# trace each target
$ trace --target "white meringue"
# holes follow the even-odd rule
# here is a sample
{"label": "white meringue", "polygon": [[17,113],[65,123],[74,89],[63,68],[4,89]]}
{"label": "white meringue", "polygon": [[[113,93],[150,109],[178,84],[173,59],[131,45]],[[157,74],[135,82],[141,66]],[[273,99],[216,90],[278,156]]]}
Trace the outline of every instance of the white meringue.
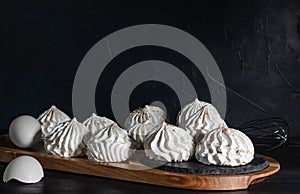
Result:
{"label": "white meringue", "polygon": [[37,120],[41,123],[42,139],[50,133],[59,123],[71,120],[69,116],[57,108],[53,105],[50,109],[47,110],[40,115]]}
{"label": "white meringue", "polygon": [[208,103],[203,101],[199,101],[197,97],[193,102],[190,103],[185,105],[178,114],[177,119],[177,124],[179,125],[186,122],[189,118],[200,110],[203,106],[208,105],[210,104]]}
{"label": "white meringue", "polygon": [[133,142],[133,147],[135,148],[139,148],[143,146],[144,140],[146,136],[154,130],[156,126],[148,120],[142,123],[139,123],[135,125],[134,125],[127,129],[128,133],[131,138]]}
{"label": "white meringue", "polygon": [[213,165],[232,166],[236,166],[248,164],[254,157],[254,147],[251,141],[245,134],[238,130],[230,128],[219,128],[211,131],[207,133],[199,144],[197,144],[195,152],[195,156],[198,161],[208,165],[213,164]]}
{"label": "white meringue", "polygon": [[88,129],[82,124],[77,121],[76,118],[75,118],[70,121],[68,121],[58,124],[53,130],[50,134],[45,137],[44,146],[46,152],[63,157],[74,157],[82,155],[85,153],[85,145],[83,144],[83,140],[84,136],[88,133]]}
{"label": "white meringue", "polygon": [[199,142],[208,131],[218,128],[223,127],[227,127],[227,126],[224,120],[223,120],[218,112],[214,106],[208,103],[199,101],[198,99],[194,99],[196,100],[182,108],[181,112],[178,115],[178,126],[189,131],[190,133],[194,138],[195,142]]}
{"label": "white meringue", "polygon": [[192,156],[193,152],[193,139],[191,135],[185,130],[170,124],[164,123],[155,129],[157,130],[150,133],[144,141],[144,145],[146,156],[151,159],[170,162],[177,162],[186,161]]}
{"label": "white meringue", "polygon": [[85,144],[90,138],[92,136],[99,130],[112,124],[115,123],[115,122],[105,117],[102,117],[98,116],[94,113],[93,112],[92,116],[85,120],[83,123],[89,130],[89,132],[85,138],[84,139]]}
{"label": "white meringue", "polygon": [[131,143],[129,138],[127,134],[127,131],[121,128],[116,124],[114,123],[97,131],[94,135],[87,143],[87,153],[88,159],[93,160],[100,162],[119,162],[124,161],[128,159],[130,155],[130,149]]}
{"label": "white meringue", "polygon": [[165,121],[166,117],[166,114],[164,110],[158,107],[154,106],[149,106],[147,105],[143,108],[141,108],[137,109],[130,113],[126,120],[124,125],[125,129],[127,129],[135,125],[135,124],[142,123],[148,120],[156,126],[160,125],[161,123]]}

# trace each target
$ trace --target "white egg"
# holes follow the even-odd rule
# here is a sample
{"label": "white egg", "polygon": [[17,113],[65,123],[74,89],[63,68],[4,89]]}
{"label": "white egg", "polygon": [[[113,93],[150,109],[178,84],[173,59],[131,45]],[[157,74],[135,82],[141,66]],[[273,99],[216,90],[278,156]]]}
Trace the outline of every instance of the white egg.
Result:
{"label": "white egg", "polygon": [[40,181],[44,176],[43,168],[42,167],[40,163],[34,158],[30,156],[19,156],[11,161],[6,168],[3,175],[3,182],[7,182],[12,179],[15,179],[21,182],[26,183],[36,183]]}
{"label": "white egg", "polygon": [[37,119],[31,116],[25,115],[17,117],[13,120],[9,128],[9,133],[11,141],[18,147],[23,148],[30,148],[34,146],[34,145],[38,143],[41,137],[41,128],[40,124]]}

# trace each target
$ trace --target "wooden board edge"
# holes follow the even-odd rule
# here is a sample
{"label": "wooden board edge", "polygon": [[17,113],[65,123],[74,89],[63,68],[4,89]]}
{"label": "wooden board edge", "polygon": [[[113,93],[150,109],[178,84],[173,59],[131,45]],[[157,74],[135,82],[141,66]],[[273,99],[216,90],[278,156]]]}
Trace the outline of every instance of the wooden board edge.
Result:
{"label": "wooden board edge", "polygon": [[[23,150],[16,148],[10,148],[0,147],[0,161],[5,162],[9,162],[13,159],[21,155],[29,155],[34,157],[39,160],[44,168],[54,170],[69,172],[115,179],[161,186],[185,189],[200,190],[236,190],[247,189],[250,185],[258,183],[264,180],[268,177],[279,171],[280,167],[279,163],[274,159],[267,156],[263,156],[269,161],[269,167],[263,170],[256,172],[242,175],[197,175],[178,173],[164,171],[156,169],[140,170],[132,170],[120,168],[114,166],[88,161],[85,159],[76,158],[72,159],[67,159],[58,157],[51,155],[47,155],[27,150]],[[88,167],[82,168],[83,163],[92,164]],[[67,161],[70,161],[71,165],[70,167]]]}

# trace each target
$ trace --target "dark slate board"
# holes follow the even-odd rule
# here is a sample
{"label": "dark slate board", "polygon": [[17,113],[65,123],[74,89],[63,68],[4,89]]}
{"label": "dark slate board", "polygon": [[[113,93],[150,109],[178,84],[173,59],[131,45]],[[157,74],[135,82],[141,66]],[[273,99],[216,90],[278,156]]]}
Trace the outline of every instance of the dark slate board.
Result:
{"label": "dark slate board", "polygon": [[199,162],[195,159],[194,158],[190,161],[184,162],[174,162],[168,163],[157,161],[147,159],[143,160],[142,161],[143,164],[162,170],[166,171],[184,173],[191,174],[212,175],[223,175],[244,174],[259,171],[264,169],[268,167],[269,165],[268,161],[261,156],[259,155],[255,155],[255,157],[249,164],[241,166],[235,167],[218,166],[214,165],[206,165]]}

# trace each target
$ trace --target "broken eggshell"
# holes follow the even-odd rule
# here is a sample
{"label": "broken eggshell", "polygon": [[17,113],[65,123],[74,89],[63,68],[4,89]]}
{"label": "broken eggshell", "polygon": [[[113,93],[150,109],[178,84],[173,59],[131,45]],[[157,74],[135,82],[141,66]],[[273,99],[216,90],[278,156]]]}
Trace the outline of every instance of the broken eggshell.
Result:
{"label": "broken eggshell", "polygon": [[43,168],[42,167],[40,163],[34,158],[30,156],[19,156],[11,161],[6,168],[3,175],[3,182],[7,182],[12,179],[14,179],[24,183],[36,183],[40,181],[44,176]]}

